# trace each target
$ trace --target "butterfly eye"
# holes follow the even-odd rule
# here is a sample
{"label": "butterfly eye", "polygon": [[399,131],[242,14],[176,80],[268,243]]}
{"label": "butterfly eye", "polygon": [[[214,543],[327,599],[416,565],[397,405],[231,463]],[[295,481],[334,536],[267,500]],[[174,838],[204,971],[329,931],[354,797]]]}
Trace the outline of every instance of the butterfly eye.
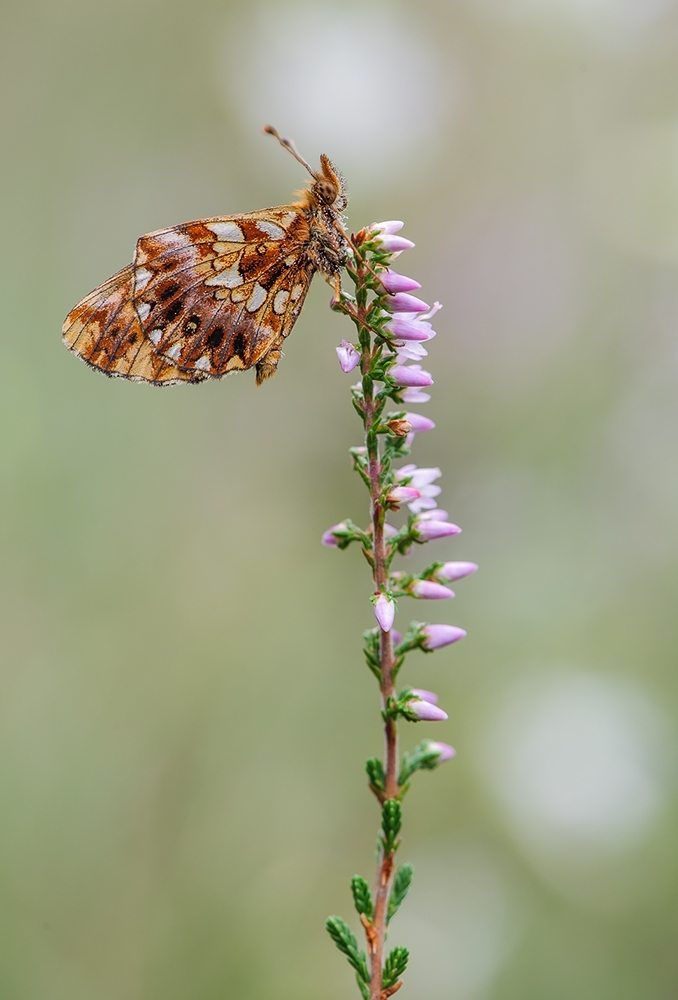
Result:
{"label": "butterfly eye", "polygon": [[339,193],[335,185],[329,181],[324,179],[319,179],[314,186],[315,192],[319,200],[326,205],[333,205]]}

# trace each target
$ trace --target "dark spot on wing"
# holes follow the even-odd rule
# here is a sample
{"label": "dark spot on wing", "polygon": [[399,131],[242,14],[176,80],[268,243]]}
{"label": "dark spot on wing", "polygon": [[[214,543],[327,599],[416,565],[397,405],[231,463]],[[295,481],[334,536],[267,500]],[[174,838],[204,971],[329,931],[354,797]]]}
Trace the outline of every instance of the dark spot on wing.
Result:
{"label": "dark spot on wing", "polygon": [[180,286],[176,283],[172,283],[160,292],[160,300],[165,301],[177,293],[176,292],[180,290]]}
{"label": "dark spot on wing", "polygon": [[165,317],[168,322],[174,321],[182,311],[183,307],[183,303],[182,300],[175,300],[168,308],[165,313]]}
{"label": "dark spot on wing", "polygon": [[206,345],[210,348],[215,348],[219,347],[223,340],[225,333],[223,327],[219,326],[212,331],[206,339]]}

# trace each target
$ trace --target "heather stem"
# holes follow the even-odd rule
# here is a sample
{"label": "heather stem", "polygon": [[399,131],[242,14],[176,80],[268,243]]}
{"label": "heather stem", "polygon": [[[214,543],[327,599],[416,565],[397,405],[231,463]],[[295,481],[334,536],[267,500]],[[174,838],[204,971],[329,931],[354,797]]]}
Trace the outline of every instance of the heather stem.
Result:
{"label": "heather stem", "polygon": [[[374,432],[376,403],[369,373],[372,359],[370,344],[366,336],[361,356],[361,371],[363,375],[364,395],[365,425],[368,459],[368,471],[370,482],[374,566],[373,573],[375,592],[383,592],[389,589],[384,530],[386,512],[382,504],[381,461],[378,436]],[[377,870],[372,929],[368,936],[371,964],[370,1000],[381,1000],[383,955],[388,903],[394,864],[394,851],[387,853],[382,848]],[[384,724],[385,754],[385,799],[396,799],[398,792],[398,734],[395,720],[388,718]],[[393,676],[393,654],[391,633],[380,629],[380,661],[382,705],[385,710],[388,699],[394,695]],[[365,303],[358,301],[358,319],[362,329],[367,330]],[[363,279],[365,270],[358,254],[357,265],[359,279]]]}

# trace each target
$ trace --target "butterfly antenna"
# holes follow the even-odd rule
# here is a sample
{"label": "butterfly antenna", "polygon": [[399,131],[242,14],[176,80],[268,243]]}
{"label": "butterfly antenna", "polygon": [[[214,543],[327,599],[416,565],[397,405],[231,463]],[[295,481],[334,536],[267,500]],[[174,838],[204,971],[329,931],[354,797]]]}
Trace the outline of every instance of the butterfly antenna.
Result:
{"label": "butterfly antenna", "polygon": [[272,125],[266,125],[262,128],[264,132],[271,135],[276,138],[283,148],[284,148],[308,171],[315,180],[319,179],[317,173],[313,170],[309,164],[299,153],[292,139],[280,136],[277,130]]}

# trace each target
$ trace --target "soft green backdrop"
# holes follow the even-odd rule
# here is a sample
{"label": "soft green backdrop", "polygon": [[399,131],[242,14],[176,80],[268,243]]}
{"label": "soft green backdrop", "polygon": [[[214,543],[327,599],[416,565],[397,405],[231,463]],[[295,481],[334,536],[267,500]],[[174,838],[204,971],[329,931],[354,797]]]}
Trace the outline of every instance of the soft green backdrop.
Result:
{"label": "soft green backdrop", "polygon": [[432,657],[412,656],[405,680],[438,690],[451,718],[434,733],[458,747],[458,759],[417,782],[408,802],[404,858],[416,863],[414,888],[391,938],[415,949],[403,997],[450,1000],[668,1000],[678,993],[675,734],[678,553],[678,6],[670,0],[454,0],[246,3],[210,0],[5,0],[0,4],[1,200],[0,454],[1,722],[0,736],[2,997],[8,1000],[340,1000],[356,995],[350,974],[324,935],[325,915],[350,912],[348,882],[356,870],[370,876],[377,817],[361,774],[365,757],[380,750],[375,690],[359,656],[361,630],[372,623],[367,572],[357,552],[338,553],[319,546],[321,530],[347,515],[364,521],[364,496],[349,470],[347,450],[359,437],[333,347],[348,328],[327,307],[330,290],[318,279],[275,379],[257,391],[251,373],[206,386],[157,389],[101,378],[60,345],[61,318],[82,295],[130,260],[137,235],[184,220],[284,203],[304,181],[299,167],[259,130],[267,119],[294,136],[309,160],[325,150],[347,174],[353,228],[380,218],[403,218],[417,247],[400,262],[445,304],[431,351],[436,431],[417,441],[416,460],[443,467],[443,503],[465,534],[434,549],[443,558],[474,558],[482,567],[444,607],[402,602],[401,613],[466,626],[467,640]]}

